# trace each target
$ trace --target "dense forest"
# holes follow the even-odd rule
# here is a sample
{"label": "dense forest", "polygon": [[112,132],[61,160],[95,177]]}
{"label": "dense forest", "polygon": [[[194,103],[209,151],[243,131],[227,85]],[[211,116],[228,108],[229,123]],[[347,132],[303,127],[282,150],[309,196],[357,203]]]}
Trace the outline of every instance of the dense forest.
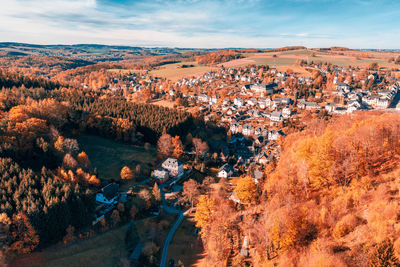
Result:
{"label": "dense forest", "polygon": [[47,90],[51,90],[60,87],[60,84],[58,83],[53,82],[47,79],[39,78],[32,78],[25,75],[18,74],[14,72],[10,72],[3,69],[0,69],[0,88],[4,88],[21,87],[22,85],[26,88],[42,88]]}
{"label": "dense forest", "polygon": [[[207,261],[217,265],[232,264],[232,266],[269,266],[275,264],[279,266],[399,266],[400,247],[399,190],[400,118],[399,114],[384,114],[367,112],[336,118],[330,123],[316,119],[310,122],[304,131],[291,134],[284,140],[282,153],[278,162],[272,162],[265,170],[264,181],[257,184],[249,176],[240,179],[235,188],[231,188],[226,179],[221,179],[214,191],[198,198],[196,216],[197,225],[201,228],[201,235],[207,255]],[[227,199],[232,190],[241,203],[237,205]],[[249,259],[240,253],[241,249],[249,250]],[[243,248],[244,239],[249,245]]]}
{"label": "dense forest", "polygon": [[232,49],[229,49],[225,50],[221,50],[213,52],[198,56],[195,57],[196,62],[199,64],[205,64],[203,65],[214,64],[223,63],[231,60],[238,59],[244,57],[239,51]]}
{"label": "dense forest", "polygon": [[[136,144],[142,144],[146,142],[155,143],[163,133],[184,137],[195,128],[196,119],[189,113],[149,104],[135,104],[118,97],[109,96],[104,91],[78,90],[71,87],[64,87],[57,83],[41,78],[33,78],[7,71],[1,71],[0,110],[0,191],[0,235],[1,251],[0,259],[11,259],[16,256],[59,241],[68,234],[68,229],[74,229],[78,232],[86,231],[93,220],[95,207],[94,194],[98,189],[100,182],[95,173],[85,152],[80,149],[79,144],[73,137],[77,134],[89,133]],[[198,127],[203,134],[214,127]]]}
{"label": "dense forest", "polygon": [[[69,101],[74,111],[83,111],[80,116],[87,114],[95,114],[99,116],[91,116],[91,120],[78,120],[91,130],[100,131],[106,134],[104,131],[109,131],[110,136],[123,136],[123,138],[116,138],[129,141],[135,131],[135,129],[144,135],[144,141],[156,143],[159,137],[164,131],[174,135],[185,135],[188,129],[192,126],[193,122],[191,115],[188,113],[154,105],[142,104],[136,104],[125,101],[127,100],[117,98],[109,99],[93,96],[79,96],[75,97],[70,97]],[[121,134],[118,133],[120,130]]]}
{"label": "dense forest", "polygon": [[0,118],[0,174],[2,178],[0,182],[1,197],[0,202],[1,226],[5,238],[2,239],[2,247],[6,249],[5,253],[9,256],[30,251],[39,245],[44,245],[57,241],[65,235],[65,229],[70,225],[78,229],[91,224],[94,205],[93,193],[91,187],[100,183],[85,165],[84,154],[79,153],[79,147],[76,140],[63,137],[59,132],[66,122],[65,116],[67,108],[63,104],[51,99],[46,99],[37,101],[30,99],[19,99],[20,103],[16,102],[11,108],[3,103]]}

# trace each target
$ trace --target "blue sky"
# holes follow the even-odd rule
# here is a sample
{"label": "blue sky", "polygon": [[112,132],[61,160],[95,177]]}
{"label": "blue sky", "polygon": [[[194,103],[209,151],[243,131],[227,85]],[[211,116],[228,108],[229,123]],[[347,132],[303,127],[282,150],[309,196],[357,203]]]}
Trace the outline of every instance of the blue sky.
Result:
{"label": "blue sky", "polygon": [[263,0],[215,0],[211,1],[191,0],[154,0],[150,1],[128,0],[2,0],[0,11],[0,41],[10,41],[43,44],[61,44],[94,43],[120,45],[186,47],[205,48],[240,47],[266,48],[293,45],[303,45],[309,47],[345,46],[352,48],[400,48],[400,1],[390,0]]}

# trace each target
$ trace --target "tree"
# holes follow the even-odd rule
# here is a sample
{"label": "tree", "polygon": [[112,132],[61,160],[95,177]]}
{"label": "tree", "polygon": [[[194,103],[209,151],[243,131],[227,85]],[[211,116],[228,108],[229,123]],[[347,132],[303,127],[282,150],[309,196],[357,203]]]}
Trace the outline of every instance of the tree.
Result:
{"label": "tree", "polygon": [[201,189],[203,193],[207,193],[208,192],[211,190],[210,185],[214,183],[215,181],[214,177],[208,176],[204,178],[201,185]]}
{"label": "tree", "polygon": [[215,200],[206,195],[201,195],[196,206],[196,211],[194,219],[196,223],[196,227],[203,227],[207,225],[207,224],[210,220],[212,214],[215,208]]}
{"label": "tree", "polygon": [[129,167],[125,166],[121,169],[120,175],[121,179],[126,180],[130,180],[134,178],[134,174],[132,170]]}
{"label": "tree", "polygon": [[371,62],[367,67],[367,69],[372,70],[378,70],[379,66],[377,62]]}
{"label": "tree", "polygon": [[228,179],[224,177],[223,177],[219,180],[219,184],[218,182],[219,186],[220,184],[218,194],[221,198],[225,199],[229,195],[231,190]]}
{"label": "tree", "polygon": [[66,230],[66,234],[63,239],[63,243],[66,244],[68,244],[74,242],[76,240],[75,233],[75,229],[72,225],[68,226]]}
{"label": "tree", "polygon": [[170,156],[173,152],[174,150],[174,146],[172,142],[172,139],[170,135],[165,133],[159,139],[157,144],[158,150],[158,151],[162,156],[166,157]]}
{"label": "tree", "polygon": [[134,219],[136,217],[138,210],[136,206],[134,205],[133,205],[130,210],[129,212],[132,219]]}
{"label": "tree", "polygon": [[172,139],[173,147],[174,145],[173,156],[176,158],[180,158],[183,152],[183,145],[179,137],[180,136],[176,136]]}
{"label": "tree", "polygon": [[146,207],[146,208],[150,208],[152,203],[151,202],[152,198],[152,194],[147,189],[143,189],[138,193],[140,194],[138,194],[140,198],[144,201],[145,201]]}
{"label": "tree", "polygon": [[387,239],[377,245],[370,253],[368,266],[375,267],[397,266],[400,266],[400,262],[394,254],[393,243],[390,239]]}
{"label": "tree", "polygon": [[87,168],[89,167],[90,163],[88,156],[83,150],[82,152],[77,155],[77,160],[82,167]]}
{"label": "tree", "polygon": [[153,187],[152,193],[154,197],[155,200],[159,202],[160,200],[161,202],[161,193],[157,183],[155,183]]}
{"label": "tree", "polygon": [[185,201],[189,201],[191,203],[191,207],[193,207],[193,203],[196,197],[200,194],[199,185],[195,180],[191,179],[183,183],[183,190],[182,192],[183,198]]}
{"label": "tree", "polygon": [[21,213],[17,213],[19,214],[14,214],[12,219],[12,223],[10,227],[11,236],[12,236],[11,250],[18,254],[25,254],[30,252],[34,250],[39,243],[39,238],[36,232],[29,221],[28,217]]}
{"label": "tree", "polygon": [[111,222],[113,226],[117,226],[115,225],[119,224],[120,220],[120,216],[118,210],[113,210],[112,215],[111,213],[111,218],[112,222]]}
{"label": "tree", "polygon": [[204,142],[199,138],[193,138],[193,144],[195,148],[196,157],[203,156],[207,152],[209,148],[206,142]]}
{"label": "tree", "polygon": [[400,64],[400,56],[397,56],[394,62],[396,64]]}
{"label": "tree", "polygon": [[78,164],[76,160],[68,153],[64,156],[63,162],[63,166],[69,169],[76,169]]}
{"label": "tree", "polygon": [[63,152],[64,151],[63,148],[64,139],[63,136],[58,136],[58,137],[55,143],[54,142],[54,146],[59,152]]}
{"label": "tree", "polygon": [[63,142],[63,150],[74,155],[78,152],[79,148],[79,146],[77,140],[68,138],[65,138]]}
{"label": "tree", "polygon": [[239,200],[241,204],[243,204],[247,205],[255,203],[257,198],[256,193],[256,186],[254,181],[251,177],[247,176],[245,177],[240,179],[237,184],[235,190],[234,188],[235,197]]}

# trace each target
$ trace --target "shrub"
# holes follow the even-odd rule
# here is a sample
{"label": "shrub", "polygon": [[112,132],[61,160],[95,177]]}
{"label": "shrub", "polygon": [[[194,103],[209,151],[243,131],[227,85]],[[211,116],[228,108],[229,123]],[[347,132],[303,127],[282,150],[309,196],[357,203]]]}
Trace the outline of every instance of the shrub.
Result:
{"label": "shrub", "polygon": [[359,219],[354,215],[352,214],[348,214],[342,218],[340,219],[342,220],[338,221],[333,231],[333,235],[335,238],[339,238],[343,237],[353,231],[358,224],[359,223]]}

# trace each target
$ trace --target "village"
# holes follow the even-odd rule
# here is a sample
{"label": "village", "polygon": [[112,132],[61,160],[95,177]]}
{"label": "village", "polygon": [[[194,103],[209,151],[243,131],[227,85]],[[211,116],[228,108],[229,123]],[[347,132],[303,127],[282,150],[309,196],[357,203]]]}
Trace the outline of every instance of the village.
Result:
{"label": "village", "polygon": [[[229,139],[219,152],[219,158],[226,163],[229,156],[235,156],[235,162],[231,162],[232,168],[237,169],[241,166],[247,168],[253,164],[262,166],[269,163],[271,159],[279,157],[279,141],[292,129],[301,129],[304,119],[310,116],[329,117],[342,114],[351,114],[358,111],[373,110],[400,110],[399,95],[400,84],[390,72],[379,71],[374,64],[367,68],[338,67],[327,64],[308,64],[304,62],[299,62],[303,68],[309,72],[308,76],[293,72],[289,67],[286,71],[279,71],[266,65],[229,68],[225,68],[222,64],[218,71],[205,73],[199,77],[183,78],[174,83],[159,77],[154,77],[144,74],[140,75],[133,73],[124,77],[122,81],[115,79],[116,84],[109,84],[112,93],[125,96],[128,100],[138,96],[147,95],[150,103],[161,100],[172,102],[176,108],[191,110],[201,115],[206,123],[213,123],[219,127],[226,129]],[[155,170],[154,176],[160,178],[168,175],[164,170]]]}
{"label": "village", "polygon": [[[295,73],[290,69],[282,71],[266,66],[254,66],[234,68],[226,68],[221,66],[219,71],[209,72],[197,77],[183,78],[174,83],[159,77],[154,77],[144,74],[129,73],[122,80],[115,78],[108,88],[111,94],[123,96],[127,99],[135,99],[146,96],[149,103],[162,100],[173,103],[175,108],[191,110],[202,117],[205,123],[209,123],[226,130],[227,140],[219,145],[218,151],[206,151],[199,160],[203,162],[201,169],[196,168],[194,162],[199,161],[192,158],[189,163],[173,157],[165,158],[144,182],[149,185],[158,184],[162,198],[158,208],[153,208],[150,215],[158,215],[162,210],[181,215],[188,206],[182,204],[176,196],[181,196],[183,182],[190,180],[197,171],[204,176],[211,175],[218,178],[238,177],[244,174],[251,176],[256,184],[263,178],[263,170],[270,162],[278,160],[280,156],[282,139],[294,129],[301,129],[304,121],[313,116],[328,119],[333,116],[351,114],[358,111],[373,110],[400,111],[399,96],[400,83],[388,73],[369,70],[333,66],[301,63],[309,71],[312,77]],[[111,183],[102,188],[95,197],[98,204],[96,223],[115,208],[119,202],[124,202],[134,190],[119,189],[119,184]],[[213,157],[218,166],[216,171],[211,171],[205,159]],[[229,198],[237,204],[241,203],[232,192]],[[186,155],[193,157],[194,151],[185,151]],[[137,248],[135,253],[137,259],[140,255]],[[166,195],[173,197],[166,201]]]}

